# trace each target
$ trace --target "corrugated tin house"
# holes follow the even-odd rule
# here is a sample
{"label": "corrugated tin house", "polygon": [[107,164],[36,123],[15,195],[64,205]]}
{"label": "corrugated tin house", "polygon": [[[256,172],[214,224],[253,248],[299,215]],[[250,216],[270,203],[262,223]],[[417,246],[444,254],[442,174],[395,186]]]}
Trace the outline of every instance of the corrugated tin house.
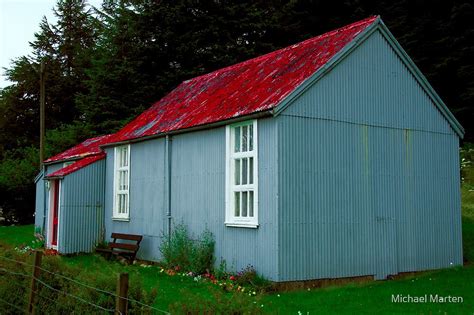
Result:
{"label": "corrugated tin house", "polygon": [[138,256],[144,259],[158,260],[161,237],[169,233],[177,223],[185,223],[194,234],[207,228],[215,235],[217,260],[225,259],[228,266],[239,269],[251,264],[263,275],[275,281],[284,281],[373,275],[377,279],[402,272],[446,267],[462,263],[458,146],[464,130],[378,17],[372,17],[289,47],[186,81],[110,138],[105,145],[105,235],[115,232],[142,234],[144,238]]}
{"label": "corrugated tin house", "polygon": [[91,252],[97,243],[104,239],[104,210],[105,154],[99,146],[108,142],[112,135],[107,135],[89,139],[76,146],[46,160],[44,168],[35,180],[36,184],[36,198],[35,227],[42,232],[46,240],[46,247],[56,249],[61,253],[66,254],[82,252]]}

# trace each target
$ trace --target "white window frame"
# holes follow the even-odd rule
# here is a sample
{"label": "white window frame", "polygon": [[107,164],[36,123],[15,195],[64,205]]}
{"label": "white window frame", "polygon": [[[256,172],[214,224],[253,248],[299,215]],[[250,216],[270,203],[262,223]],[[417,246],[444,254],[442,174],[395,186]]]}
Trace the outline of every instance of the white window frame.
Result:
{"label": "white window frame", "polygon": [[[257,120],[248,120],[226,126],[226,146],[225,199],[226,206],[225,225],[231,227],[258,228],[258,152],[258,137]],[[253,157],[253,184],[239,185],[235,185],[235,159]],[[237,127],[247,126],[245,125],[253,125],[253,150],[249,152],[234,152],[235,131]],[[254,200],[253,201],[253,217],[248,216],[244,217],[235,215],[235,192],[239,191],[253,191]],[[240,175],[240,180],[242,180],[242,175]],[[249,207],[247,205],[247,211],[249,211]],[[247,178],[248,181],[250,174]]]}
{"label": "white window frame", "polygon": [[[131,163],[130,156],[130,145],[123,145],[114,148],[114,182],[113,215],[112,219],[117,220],[125,221],[129,221],[130,217],[130,167]],[[124,171],[127,170],[127,177],[128,189],[124,190],[119,190],[119,177],[118,175],[120,171]],[[126,147],[127,149],[127,157],[128,165],[126,166],[119,167],[119,160],[122,149]],[[119,213],[119,199],[118,197],[120,193],[120,195],[124,194],[127,195],[125,206],[126,208],[126,213]]]}

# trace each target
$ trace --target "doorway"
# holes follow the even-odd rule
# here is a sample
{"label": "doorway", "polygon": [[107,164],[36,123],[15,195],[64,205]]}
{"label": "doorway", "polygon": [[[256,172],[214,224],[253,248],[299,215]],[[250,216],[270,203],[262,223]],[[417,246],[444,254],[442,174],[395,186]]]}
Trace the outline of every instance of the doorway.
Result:
{"label": "doorway", "polygon": [[49,232],[50,240],[50,247],[57,249],[58,241],[58,236],[59,214],[60,184],[60,180],[56,179],[51,181],[50,200],[50,209],[49,213],[50,219],[49,218],[50,226],[50,234]]}

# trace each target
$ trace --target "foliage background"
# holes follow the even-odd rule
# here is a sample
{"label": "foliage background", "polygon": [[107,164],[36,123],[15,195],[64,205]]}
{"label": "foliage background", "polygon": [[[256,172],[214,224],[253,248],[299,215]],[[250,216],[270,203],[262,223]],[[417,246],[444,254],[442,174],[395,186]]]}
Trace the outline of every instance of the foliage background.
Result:
{"label": "foliage background", "polygon": [[54,25],[43,19],[32,43],[33,53],[13,60],[5,72],[12,84],[0,91],[0,207],[7,222],[32,222],[34,209],[34,187],[33,180],[39,169],[38,155],[39,137],[39,89],[37,69],[41,60],[45,61],[47,70],[46,97],[46,156],[51,156],[91,136],[114,132],[177,85],[183,80],[281,48],[377,13],[422,71],[467,131],[465,141],[474,141],[474,64],[471,59],[474,54],[474,4],[467,0],[380,0],[343,0],[243,1],[217,0],[197,1],[105,0],[100,8],[90,8],[84,0],[58,0],[55,10],[58,20]]}

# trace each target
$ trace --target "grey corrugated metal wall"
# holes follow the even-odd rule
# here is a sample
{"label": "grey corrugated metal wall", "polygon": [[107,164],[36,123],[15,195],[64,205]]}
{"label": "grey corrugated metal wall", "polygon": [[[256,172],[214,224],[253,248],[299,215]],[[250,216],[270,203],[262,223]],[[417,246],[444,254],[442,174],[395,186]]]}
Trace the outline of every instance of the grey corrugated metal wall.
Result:
{"label": "grey corrugated metal wall", "polygon": [[[224,223],[225,211],[225,127],[172,136],[171,208],[173,224],[185,223],[193,234],[199,234],[207,227],[214,235],[216,242],[216,251],[217,265],[221,259],[225,259],[229,268],[238,270],[252,264],[268,278],[276,279],[277,273],[277,211],[277,185],[276,174],[277,168],[276,159],[277,155],[276,120],[265,119],[258,122],[259,142],[259,221],[260,227],[256,229],[226,227]],[[106,228],[107,237],[113,232],[144,234],[145,238],[139,252],[141,258],[155,260],[160,258],[159,246],[163,230],[167,233],[167,191],[165,187],[166,152],[164,138],[131,144],[130,222],[111,221],[113,196],[113,149],[107,149]]]}
{"label": "grey corrugated metal wall", "polygon": [[105,160],[100,160],[64,177],[61,181],[58,241],[58,251],[63,254],[77,253],[82,252],[91,252],[97,243],[104,239],[104,203],[105,181]]}
{"label": "grey corrugated metal wall", "polygon": [[105,202],[106,208],[106,237],[109,238],[112,232],[139,234],[144,236],[138,255],[141,259],[158,260],[160,256],[159,246],[165,221],[164,198],[164,188],[165,184],[164,180],[164,157],[165,153],[164,144],[164,139],[161,138],[133,144],[132,143],[130,153],[130,191],[129,195],[130,201],[130,222],[112,220],[113,212],[113,181],[114,159],[114,149],[107,149],[107,157],[106,198]]}
{"label": "grey corrugated metal wall", "polygon": [[376,32],[334,69],[308,90],[278,117],[279,197],[279,281],[305,279],[332,278],[371,275],[381,278],[401,272],[445,267],[462,264],[458,148],[458,137],[380,34]]}
{"label": "grey corrugated metal wall", "polygon": [[172,214],[174,223],[184,222],[195,234],[202,232],[206,227],[214,234],[216,241],[216,249],[215,253],[218,264],[221,258],[226,260],[228,266],[236,270],[240,270],[248,265],[254,265],[263,275],[275,280],[277,276],[277,245],[275,241],[277,237],[277,184],[276,175],[277,167],[276,160],[277,154],[276,121],[271,119],[259,119],[258,124],[258,139],[259,221],[259,229],[227,227],[224,225],[225,217],[225,128],[221,128],[185,134],[173,137],[172,150],[172,189]]}

